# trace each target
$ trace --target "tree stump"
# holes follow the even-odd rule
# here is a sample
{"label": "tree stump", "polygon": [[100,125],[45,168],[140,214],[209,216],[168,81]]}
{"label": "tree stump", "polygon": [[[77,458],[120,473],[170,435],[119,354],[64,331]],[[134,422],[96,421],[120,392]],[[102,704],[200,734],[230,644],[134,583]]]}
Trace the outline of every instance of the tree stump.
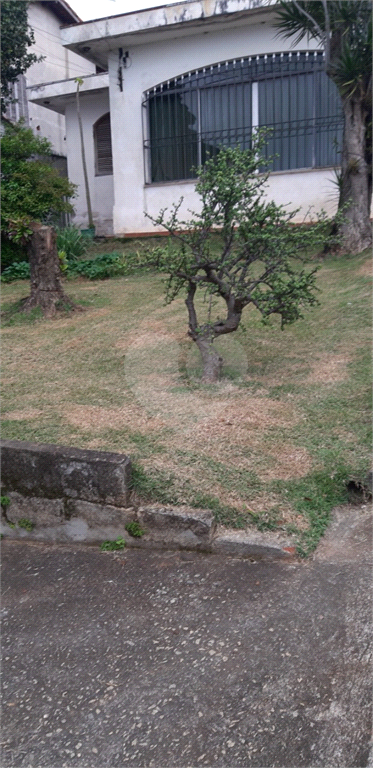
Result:
{"label": "tree stump", "polygon": [[26,312],[39,305],[45,318],[53,318],[56,314],[57,303],[68,304],[71,308],[75,306],[63,291],[60,266],[56,242],[56,234],[53,227],[34,222],[31,226],[33,232],[28,243],[28,251],[30,267],[31,295],[26,299],[23,308]]}

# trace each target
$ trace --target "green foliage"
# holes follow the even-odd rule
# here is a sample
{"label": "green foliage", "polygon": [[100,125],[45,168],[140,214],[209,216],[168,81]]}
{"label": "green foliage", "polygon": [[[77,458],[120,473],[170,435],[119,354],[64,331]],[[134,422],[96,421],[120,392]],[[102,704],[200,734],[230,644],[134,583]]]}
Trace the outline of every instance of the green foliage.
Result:
{"label": "green foliage", "polygon": [[[207,335],[210,340],[237,329],[245,306],[252,304],[258,309],[265,321],[273,314],[280,315],[282,328],[302,317],[305,309],[316,305],[316,267],[305,269],[309,256],[323,247],[329,238],[330,223],[323,214],[315,221],[303,227],[292,225],[296,210],[288,214],[283,207],[265,199],[265,191],[267,176],[259,173],[264,163],[261,153],[265,140],[264,133],[258,132],[251,149],[224,148],[199,171],[196,189],[201,199],[201,213],[195,213],[189,222],[178,219],[178,213],[182,200],[174,206],[168,219],[165,210],[161,211],[157,219],[151,219],[153,223],[164,227],[172,235],[166,247],[156,249],[148,259],[168,275],[166,301],[170,302],[182,291],[186,290],[189,315],[189,335],[197,342],[199,337]],[[225,300],[226,316],[201,325],[198,321],[194,304],[196,289],[203,290],[209,299],[219,296]],[[213,247],[216,231],[220,232],[220,248]]]}
{"label": "green foliage", "polygon": [[126,547],[126,542],[122,537],[118,537],[117,539],[113,541],[109,540],[104,541],[100,546],[101,551],[109,551],[122,550]]}
{"label": "green foliage", "polygon": [[70,276],[81,276],[93,280],[105,279],[132,274],[140,270],[145,270],[150,268],[146,258],[137,251],[133,252],[121,253],[113,251],[113,252],[99,254],[91,259],[73,261],[69,260],[67,274]]}
{"label": "green foliage", "polygon": [[69,201],[76,193],[76,187],[65,178],[60,176],[57,170],[50,165],[51,144],[47,139],[34,136],[31,129],[26,128],[21,124],[6,126],[4,134],[1,138],[2,162],[1,190],[2,196],[1,227],[6,236],[18,242],[24,241],[30,231],[29,227],[30,221],[44,221],[51,215],[63,212],[73,212],[73,207]]}
{"label": "green foliage", "polygon": [[60,269],[62,273],[66,273],[68,269],[68,262],[67,260],[65,251],[59,249],[58,253],[60,268]]}
{"label": "green foliage", "polygon": [[69,262],[68,273],[71,276],[81,276],[93,280],[102,279],[106,279],[128,273],[128,267],[121,254],[117,252],[106,254],[101,254],[92,259]]}
{"label": "green foliage", "polygon": [[40,61],[44,58],[28,52],[28,48],[35,42],[33,30],[28,26],[27,13],[28,3],[23,0],[2,0],[1,7],[1,113],[4,113],[11,94],[11,85],[17,80],[18,76],[22,74],[34,63]]}
{"label": "green foliage", "polygon": [[357,95],[371,102],[372,17],[372,6],[370,0],[328,0],[325,4],[317,0],[300,0],[296,3],[288,0],[279,0],[278,21],[275,25],[286,38],[296,35],[295,42],[299,43],[305,34],[320,41],[325,49],[327,71],[338,87],[342,96],[350,97]]}
{"label": "green foliage", "polygon": [[35,526],[35,524],[26,518],[23,518],[18,521],[19,528],[20,527],[30,532],[32,531]]}
{"label": "green foliage", "polygon": [[[101,280],[130,274],[139,268],[132,263],[131,259],[125,258],[123,254],[116,252],[108,254],[100,254],[92,259],[76,261],[67,258],[65,250],[58,250],[62,272],[68,277],[84,277],[91,280]],[[1,281],[8,283],[17,280],[30,278],[30,271],[28,262],[13,263],[3,271],[1,277]]]}
{"label": "green foliage", "polygon": [[57,239],[57,250],[65,253],[67,260],[71,261],[75,261],[81,258],[86,252],[88,247],[88,243],[79,230],[73,226],[56,229]]}
{"label": "green foliage", "polygon": [[2,508],[6,509],[7,505],[8,507],[10,503],[10,499],[9,497],[5,495],[1,495],[0,498],[0,503]]}
{"label": "green foliage", "polygon": [[132,536],[136,538],[141,538],[145,533],[145,532],[141,527],[138,522],[134,521],[130,521],[125,527],[126,531]]}
{"label": "green foliage", "polygon": [[1,282],[8,283],[18,280],[23,280],[30,279],[30,267],[29,262],[22,261],[14,263],[4,269],[1,275]]}
{"label": "green foliage", "polygon": [[17,244],[26,245],[28,240],[32,233],[31,222],[32,220],[30,216],[26,215],[25,216],[17,216],[13,218],[8,218],[8,224],[7,235],[9,239]]}

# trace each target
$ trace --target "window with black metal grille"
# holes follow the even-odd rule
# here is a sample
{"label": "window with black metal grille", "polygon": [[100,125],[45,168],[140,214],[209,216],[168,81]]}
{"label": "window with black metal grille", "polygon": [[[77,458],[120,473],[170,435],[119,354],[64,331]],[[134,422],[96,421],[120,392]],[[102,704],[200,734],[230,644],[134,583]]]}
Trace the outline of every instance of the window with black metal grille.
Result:
{"label": "window with black metal grille", "polygon": [[323,51],[299,51],[249,57],[219,63],[186,73],[156,86],[146,92],[143,104],[146,117],[144,122],[147,181],[152,182],[179,180],[197,177],[195,169],[225,146],[239,146],[243,149],[250,147],[253,133],[258,128],[267,128],[266,158],[270,160],[269,169],[274,171],[304,168],[318,168],[338,165],[342,139],[343,117],[339,95],[335,85],[325,73]]}

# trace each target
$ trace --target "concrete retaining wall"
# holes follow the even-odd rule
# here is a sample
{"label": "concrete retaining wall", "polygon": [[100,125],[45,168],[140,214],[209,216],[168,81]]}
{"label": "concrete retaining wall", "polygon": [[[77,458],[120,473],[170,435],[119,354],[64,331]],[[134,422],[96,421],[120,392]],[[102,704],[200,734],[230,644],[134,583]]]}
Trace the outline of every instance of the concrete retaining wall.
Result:
{"label": "concrete retaining wall", "polygon": [[[2,495],[8,497],[9,503],[2,506],[1,534],[11,538],[29,538],[42,541],[99,543],[122,537],[128,546],[144,548],[186,549],[246,557],[282,558],[291,556],[295,551],[292,542],[277,535],[267,536],[256,531],[244,532],[218,530],[212,512],[186,507],[166,507],[159,505],[139,506],[133,502],[131,491],[131,461],[126,455],[106,452],[83,450],[61,446],[14,441],[1,441],[2,459]],[[125,527],[132,521],[137,521],[145,534],[140,538],[132,537]]]}
{"label": "concrete retaining wall", "polygon": [[[100,542],[123,537],[129,546],[148,547],[154,546],[172,548],[209,549],[215,526],[212,514],[201,510],[190,510],[186,507],[175,509],[154,505],[150,507],[136,507],[131,505],[131,463],[128,456],[121,454],[77,449],[62,446],[14,441],[2,441],[2,494],[8,496],[9,502],[2,509],[2,533],[13,538],[27,537],[39,540]],[[126,525],[132,521],[137,521],[146,533],[140,538],[132,537],[126,530]],[[28,530],[19,525],[20,521],[27,521],[32,530]]]}

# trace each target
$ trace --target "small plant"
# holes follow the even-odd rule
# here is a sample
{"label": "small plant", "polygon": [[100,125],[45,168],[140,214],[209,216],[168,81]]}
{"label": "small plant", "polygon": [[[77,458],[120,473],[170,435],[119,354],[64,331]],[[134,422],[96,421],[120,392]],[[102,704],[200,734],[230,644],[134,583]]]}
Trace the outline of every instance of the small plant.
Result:
{"label": "small plant", "polygon": [[113,541],[109,540],[104,541],[100,546],[101,551],[107,551],[122,550],[126,546],[126,542],[122,537],[118,537],[117,539]]}
{"label": "small plant", "polygon": [[145,532],[136,521],[130,521],[125,527],[126,531],[132,536],[136,538],[141,538],[145,533]]}
{"label": "small plant", "polygon": [[58,251],[59,262],[60,268],[62,273],[63,273],[67,272],[68,268],[68,263],[66,255],[66,253],[63,249]]}
{"label": "small plant", "polygon": [[18,526],[28,531],[32,531],[36,524],[32,522],[26,518],[23,518],[18,521]]}
{"label": "small plant", "polygon": [[32,217],[25,215],[27,216],[19,216],[8,219],[8,227],[7,234],[8,238],[16,243],[26,246],[33,230],[30,225],[32,221]]}
{"label": "small plant", "polygon": [[10,502],[10,498],[9,497],[5,495],[1,495],[0,498],[1,508],[2,506],[5,510],[8,505],[9,507]]}
{"label": "small plant", "polygon": [[25,261],[20,261],[22,262],[14,263],[5,268],[1,275],[1,281],[5,283],[9,283],[18,280],[30,280],[30,267],[29,263]]}
{"label": "small plant", "polygon": [[71,226],[69,227],[56,229],[57,239],[57,249],[59,253],[63,251],[67,260],[76,261],[82,257],[86,252],[88,245],[87,241],[76,227]]}

